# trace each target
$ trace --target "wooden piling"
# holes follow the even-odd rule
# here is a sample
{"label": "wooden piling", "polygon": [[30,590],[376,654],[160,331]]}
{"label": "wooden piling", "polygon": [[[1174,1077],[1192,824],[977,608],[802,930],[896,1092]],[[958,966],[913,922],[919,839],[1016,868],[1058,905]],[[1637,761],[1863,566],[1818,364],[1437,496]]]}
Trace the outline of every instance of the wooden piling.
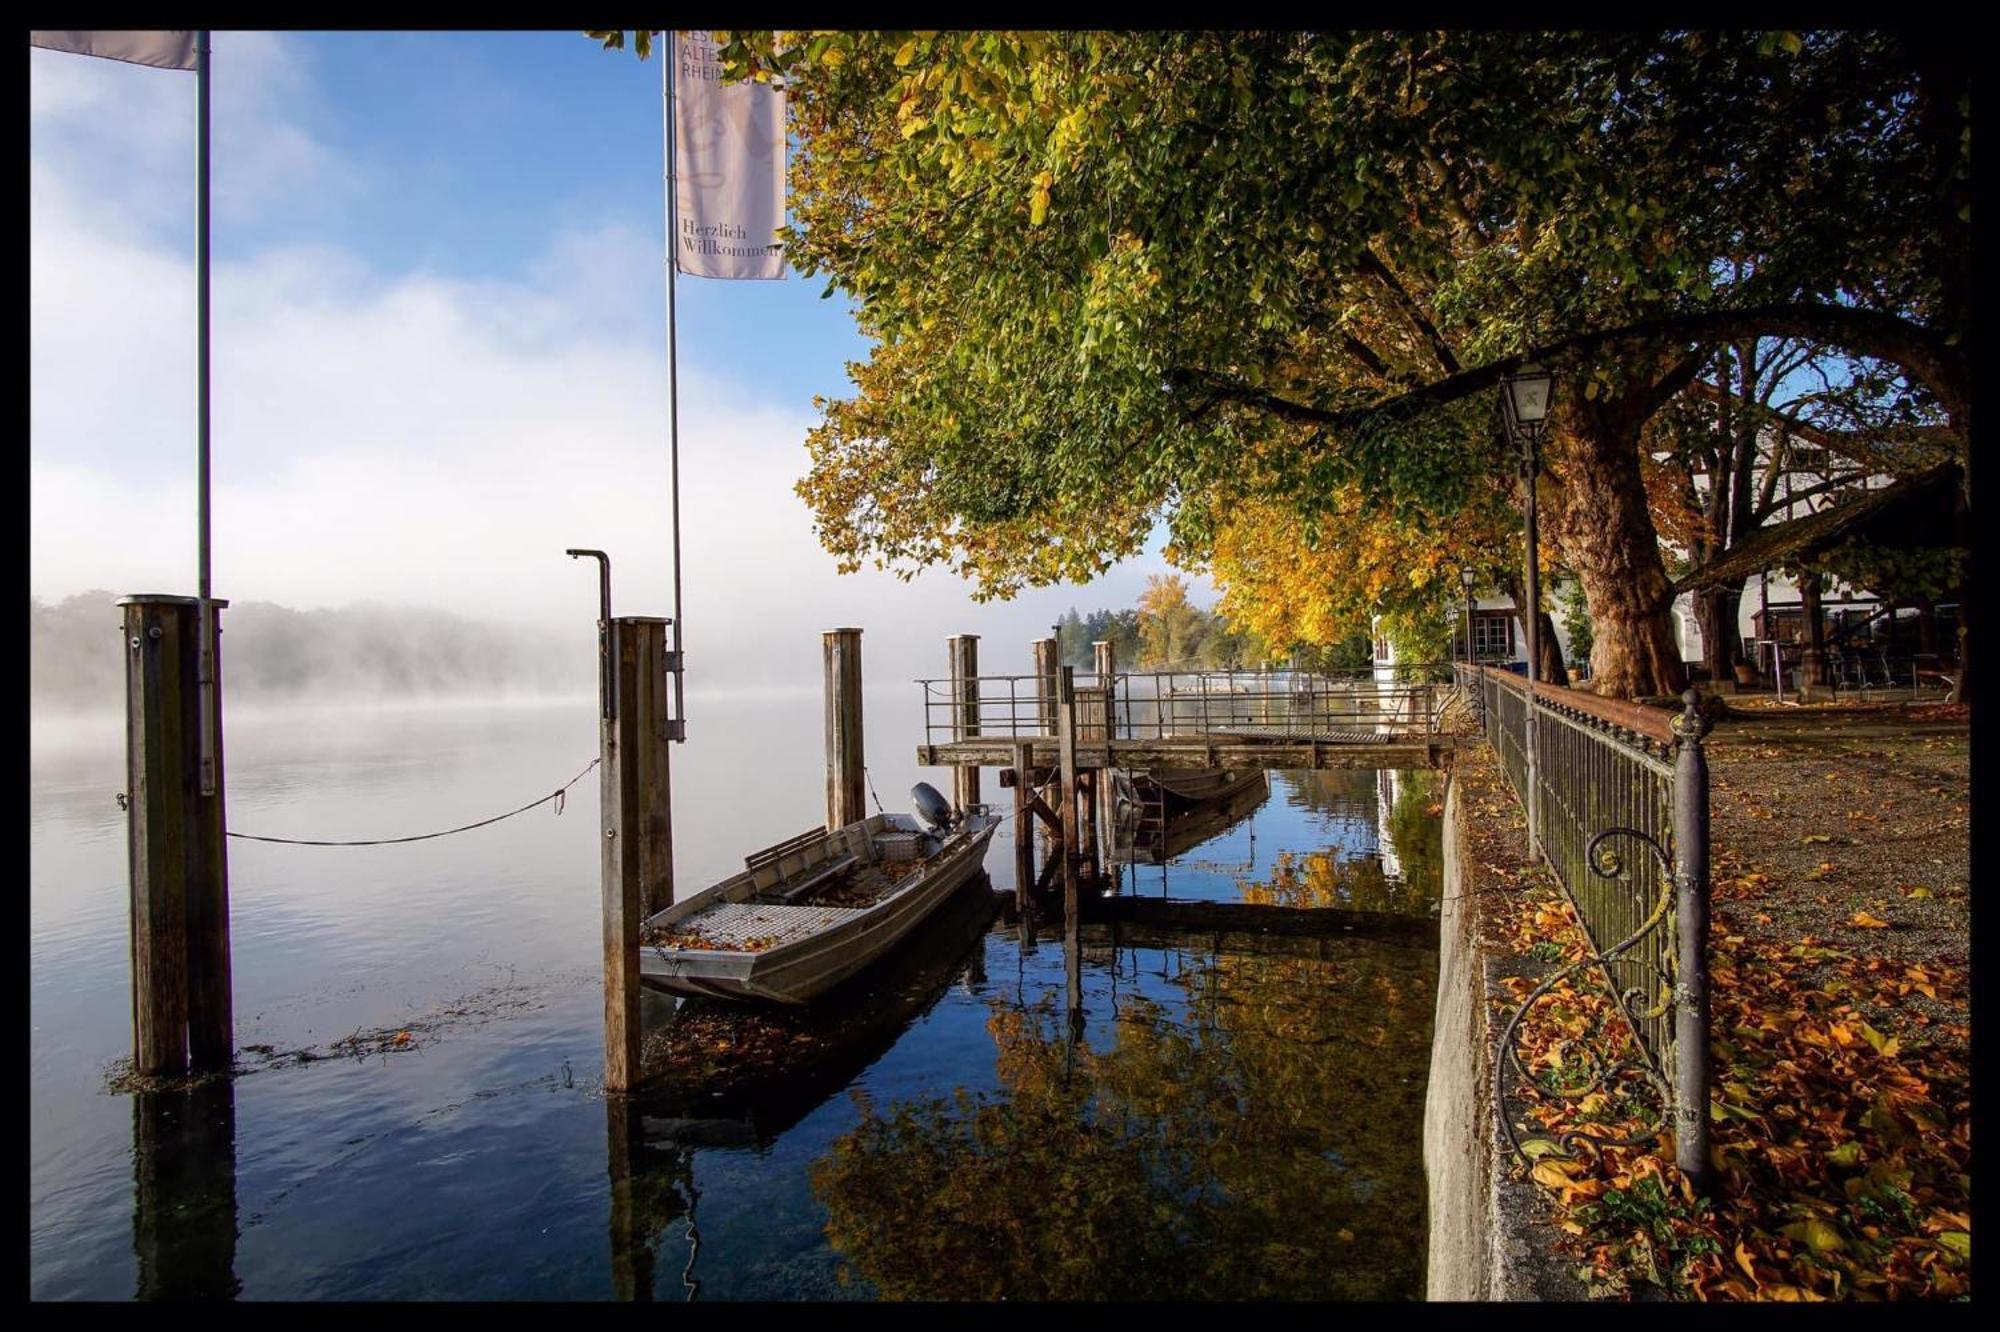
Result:
{"label": "wooden piling", "polygon": [[[1079,896],[1077,870],[1078,847],[1076,721],[1074,667],[1060,666],[1057,680],[1057,729],[1061,792],[1058,808],[1063,828],[1061,856],[1064,909],[1064,933],[1066,958],[1080,957]],[[1071,980],[1069,1002],[1073,1016],[1080,1008],[1080,980]]]}
{"label": "wooden piling", "polygon": [[140,1300],[233,1300],[242,1286],[234,1271],[239,1227],[236,1181],[234,1084],[230,1078],[212,1078],[194,1085],[161,1090],[140,1089],[133,1096],[133,1176],[132,1249],[136,1262],[136,1297]]}
{"label": "wooden piling", "polygon": [[[652,749],[664,749],[664,683],[650,678],[663,670],[666,620],[649,617],[619,617],[608,620],[606,648],[610,687],[608,714],[601,722],[600,806],[604,825],[601,862],[606,1092],[626,1093],[638,1084],[641,1040],[639,935],[647,897],[646,870],[659,868],[661,855],[651,798],[665,791],[665,758]],[[671,831],[667,824],[664,855],[671,866]]]}
{"label": "wooden piling", "polygon": [[1013,748],[1012,786],[1014,794],[1014,842],[1015,876],[1019,939],[1024,946],[1032,946],[1035,938],[1035,906],[1033,899],[1035,855],[1032,773],[1032,747],[1027,742],[1017,741]]}
{"label": "wooden piling", "polygon": [[[120,599],[127,666],[127,791],[135,1068],[144,1075],[168,1075],[229,1068],[233,1060],[233,1021],[220,703],[213,699],[214,790],[201,792],[200,601],[186,596],[138,595]],[[209,654],[218,663],[219,611],[228,603],[211,599]]]}
{"label": "wooden piling", "polygon": [[847,627],[823,632],[825,699],[825,731],[827,826],[830,832],[866,817],[860,637],[861,628]]}
{"label": "wooden piling", "polygon": [[[1097,684],[1103,692],[1103,734],[1107,755],[1110,750],[1110,741],[1118,736],[1117,667],[1115,643],[1107,639],[1093,642],[1093,661]],[[1099,837],[1100,866],[1109,861],[1116,826],[1115,785],[1110,778],[1107,762],[1106,769],[1093,776],[1094,827]]]}
{"label": "wooden piling", "polygon": [[1034,671],[1038,681],[1037,700],[1038,734],[1053,736],[1056,732],[1056,678],[1058,658],[1058,641],[1054,638],[1045,638],[1033,641]]}
{"label": "wooden piling", "polygon": [[673,904],[674,897],[673,834],[672,830],[669,717],[672,688],[666,666],[670,620],[645,617],[624,617],[637,634],[634,700],[639,713],[634,766],[638,786],[640,906],[642,919]]}
{"label": "wooden piling", "polygon": [[635,1204],[634,1193],[644,1157],[643,1119],[638,1105],[628,1098],[606,1097],[610,1207],[609,1230],[613,1298],[620,1302],[651,1302],[653,1298],[653,1255],[642,1210]]}
{"label": "wooden piling", "polygon": [[1010,770],[1013,790],[1016,885],[1018,893],[1025,895],[1031,885],[1033,869],[1033,844],[1032,789],[1030,782],[1032,749],[1027,742],[1016,742],[1013,747],[1013,764]]}
{"label": "wooden piling", "polygon": [[[952,733],[954,740],[980,736],[977,635],[961,634],[947,639],[953,704]],[[980,800],[980,769],[972,765],[958,765],[953,767],[953,803],[961,813],[969,812]]]}

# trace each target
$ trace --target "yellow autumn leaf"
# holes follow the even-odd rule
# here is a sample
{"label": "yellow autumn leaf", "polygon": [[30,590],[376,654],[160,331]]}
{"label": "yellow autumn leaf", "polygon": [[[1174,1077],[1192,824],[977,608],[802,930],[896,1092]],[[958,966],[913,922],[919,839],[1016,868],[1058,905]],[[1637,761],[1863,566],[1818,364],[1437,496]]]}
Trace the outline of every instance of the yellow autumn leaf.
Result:
{"label": "yellow autumn leaf", "polygon": [[1753,1261],[1743,1242],[1739,1240],[1735,1246],[1735,1256],[1738,1267],[1755,1283],[1759,1283],[1755,1271]]}
{"label": "yellow autumn leaf", "polygon": [[1890,928],[1890,922],[1876,917],[1865,910],[1860,910],[1855,912],[1851,918],[1851,923],[1857,927],[1873,929],[1883,929]]}
{"label": "yellow autumn leaf", "polygon": [[1861,1024],[1862,1035],[1875,1050],[1884,1057],[1893,1057],[1899,1052],[1900,1046],[1896,1038],[1886,1036],[1865,1022]]}
{"label": "yellow autumn leaf", "polygon": [[1803,1221],[1781,1227],[1780,1233],[1786,1237],[1805,1242],[1816,1257],[1845,1248],[1845,1243],[1835,1228],[1818,1218],[1809,1218]]}

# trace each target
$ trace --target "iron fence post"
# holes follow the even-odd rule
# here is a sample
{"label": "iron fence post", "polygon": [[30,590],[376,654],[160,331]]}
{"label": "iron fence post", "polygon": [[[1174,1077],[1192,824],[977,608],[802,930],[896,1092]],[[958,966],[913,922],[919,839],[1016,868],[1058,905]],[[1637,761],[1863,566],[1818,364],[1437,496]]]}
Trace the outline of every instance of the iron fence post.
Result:
{"label": "iron fence post", "polygon": [[1712,1181],[1708,1149],[1710,1077],[1708,970],[1710,821],[1708,767],[1702,740],[1711,725],[1700,709],[1700,694],[1691,688],[1683,694],[1684,710],[1672,723],[1678,737],[1674,785],[1674,847],[1678,948],[1675,994],[1675,1098],[1677,1163],[1698,1193],[1708,1194]]}

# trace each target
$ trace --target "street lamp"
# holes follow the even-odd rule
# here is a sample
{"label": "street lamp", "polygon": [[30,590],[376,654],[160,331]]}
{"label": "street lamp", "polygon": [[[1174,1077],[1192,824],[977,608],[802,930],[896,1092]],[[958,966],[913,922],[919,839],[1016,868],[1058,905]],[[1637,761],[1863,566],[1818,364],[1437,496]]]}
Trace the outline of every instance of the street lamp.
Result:
{"label": "street lamp", "polygon": [[1535,689],[1539,660],[1539,574],[1536,485],[1539,469],[1539,439],[1545,426],[1553,389],[1553,375],[1541,365],[1530,362],[1502,380],[1501,398],[1508,435],[1522,447],[1522,472],[1525,496],[1526,577],[1524,619],[1528,659],[1524,746],[1526,757],[1529,847],[1531,856],[1538,847],[1538,772],[1535,717]]}
{"label": "street lamp", "polygon": [[1476,579],[1474,571],[1467,566],[1461,570],[1460,578],[1464,589],[1465,605],[1465,638],[1466,660],[1468,668],[1476,664],[1473,648],[1472,623],[1473,592]]}

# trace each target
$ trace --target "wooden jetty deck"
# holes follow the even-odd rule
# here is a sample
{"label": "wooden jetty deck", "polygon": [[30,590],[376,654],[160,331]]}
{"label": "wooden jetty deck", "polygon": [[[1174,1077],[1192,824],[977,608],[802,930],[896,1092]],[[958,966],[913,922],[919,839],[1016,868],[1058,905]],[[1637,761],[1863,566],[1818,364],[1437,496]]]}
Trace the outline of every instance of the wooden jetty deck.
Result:
{"label": "wooden jetty deck", "polygon": [[[1075,760],[1081,768],[1176,769],[1248,768],[1283,769],[1413,769],[1446,767],[1461,737],[1444,732],[1283,734],[1249,732],[1077,742]],[[1016,762],[1017,747],[1026,746],[1033,767],[1052,768],[1058,765],[1059,746],[1057,737],[1002,735],[971,737],[917,746],[917,763],[926,766],[1010,766]]]}

